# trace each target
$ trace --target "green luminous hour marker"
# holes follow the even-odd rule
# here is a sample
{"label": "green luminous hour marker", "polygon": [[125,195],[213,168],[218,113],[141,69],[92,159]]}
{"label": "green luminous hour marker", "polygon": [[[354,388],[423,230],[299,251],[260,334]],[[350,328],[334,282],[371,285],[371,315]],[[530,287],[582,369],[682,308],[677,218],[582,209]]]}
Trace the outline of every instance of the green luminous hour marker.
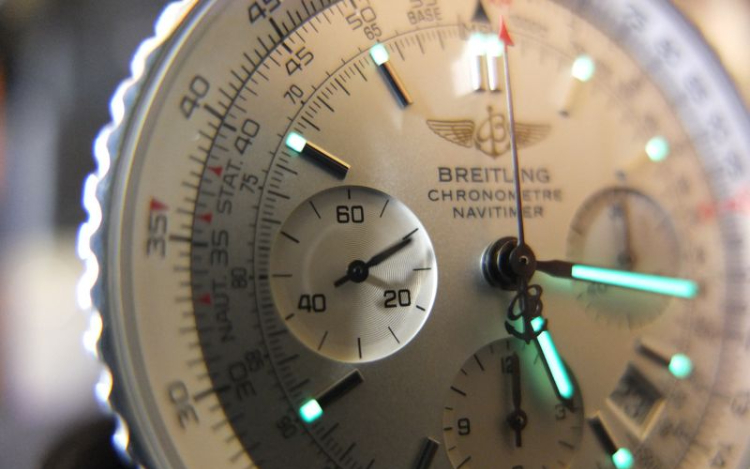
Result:
{"label": "green luminous hour marker", "polygon": [[676,353],[673,355],[665,354],[658,348],[651,345],[643,340],[641,340],[636,348],[638,352],[655,363],[667,369],[676,378],[682,380],[689,378],[692,374],[694,370],[694,366],[690,357],[683,353]]}
{"label": "green luminous hour marker", "polygon": [[298,153],[302,153],[304,149],[307,144],[307,140],[296,132],[291,132],[288,136],[286,141],[286,145],[290,148]]}
{"label": "green luminous hour marker", "polygon": [[324,413],[324,409],[328,409],[331,405],[352,391],[364,382],[364,378],[358,370],[354,370],[314,398],[309,399],[299,410],[299,414],[303,421],[309,424],[314,422],[322,417]]}
{"label": "green luminous hour marker", "polygon": [[485,52],[487,56],[492,57],[500,57],[503,55],[504,47],[503,43],[498,36],[493,34],[486,37],[485,41]]}
{"label": "green luminous hour marker", "polygon": [[371,57],[382,73],[386,80],[393,90],[399,100],[403,106],[407,106],[413,103],[413,99],[407,90],[405,85],[397,73],[394,67],[390,61],[390,57],[386,47],[379,43],[371,47],[370,52]]}
{"label": "green luminous hour marker", "polygon": [[579,99],[585,83],[589,82],[594,76],[596,69],[596,65],[594,60],[589,56],[584,54],[577,57],[574,61],[570,71],[571,78],[567,84],[560,103],[559,112],[563,117],[569,117],[576,103]]}
{"label": "green luminous hour marker", "polygon": [[668,366],[670,372],[678,379],[686,379],[690,377],[692,373],[693,369],[693,364],[691,359],[687,356],[683,354],[674,354],[671,359]]}
{"label": "green luminous hour marker", "polygon": [[596,68],[594,60],[589,55],[579,55],[574,62],[572,67],[571,74],[573,77],[581,82],[587,82],[591,80],[595,74]]}
{"label": "green luminous hour marker", "polygon": [[469,39],[469,50],[473,56],[484,56],[486,52],[486,39],[484,34],[479,32],[475,32]]}
{"label": "green luminous hour marker", "polygon": [[486,55],[484,59],[486,63],[487,83],[487,89],[492,92],[500,90],[500,83],[499,64],[498,59],[504,54],[504,45],[500,38],[496,35],[491,35],[486,38]]}
{"label": "green luminous hour marker", "polygon": [[637,290],[682,298],[689,299],[695,298],[699,292],[699,288],[696,282],[688,280],[651,275],[580,265],[572,265],[572,278]]}
{"label": "green luminous hour marker", "polygon": [[[574,396],[574,387],[563,362],[552,339],[551,335],[548,331],[544,331],[536,338],[539,345],[559,395],[564,399],[569,400]],[[544,320],[538,317],[531,322],[533,328],[537,333],[544,326]]]}
{"label": "green luminous hour marker", "polygon": [[370,49],[370,54],[372,58],[376,65],[381,66],[390,60],[389,54],[386,48],[383,44],[379,43],[375,45]]}
{"label": "green luminous hour marker", "polygon": [[486,74],[486,41],[483,33],[476,32],[470,37],[468,46],[471,56],[471,72],[472,88],[476,91],[483,91],[487,89],[485,76]]}
{"label": "green luminous hour marker", "polygon": [[634,458],[632,453],[629,449],[625,448],[620,448],[612,455],[612,459],[614,466],[618,469],[631,469],[634,465]]}
{"label": "green luminous hour marker", "polygon": [[315,144],[306,140],[306,139],[296,132],[290,132],[285,142],[287,147],[301,155],[303,155],[315,162],[320,166],[329,171],[341,179],[345,179],[351,167],[349,164]]}
{"label": "green luminous hour marker", "polygon": [[311,399],[300,408],[299,413],[300,416],[305,423],[312,423],[320,418],[323,414],[323,410],[317,400]]}
{"label": "green luminous hour marker", "polygon": [[597,414],[593,418],[589,419],[589,424],[595,436],[602,448],[610,457],[616,469],[633,469],[635,461],[632,453],[628,448],[617,445],[608,427],[602,419],[601,415]]}
{"label": "green luminous hour marker", "polygon": [[660,136],[656,136],[649,140],[646,146],[646,153],[651,161],[656,162],[660,162],[665,160],[669,156],[670,152],[670,147],[669,143],[665,138]]}
{"label": "green luminous hour marker", "polygon": [[499,66],[498,59],[504,54],[504,45],[500,38],[497,34],[487,34],[478,32],[469,37],[468,46],[471,55],[472,67],[471,73],[472,81],[472,88],[476,91],[500,91],[500,85]]}

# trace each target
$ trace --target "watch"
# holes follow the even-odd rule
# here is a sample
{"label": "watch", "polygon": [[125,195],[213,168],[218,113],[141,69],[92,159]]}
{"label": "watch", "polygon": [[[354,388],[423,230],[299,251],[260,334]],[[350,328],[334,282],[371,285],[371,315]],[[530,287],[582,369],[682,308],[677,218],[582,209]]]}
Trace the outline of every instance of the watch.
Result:
{"label": "watch", "polygon": [[750,321],[748,314],[750,117],[721,64],[695,30],[669,2],[640,0],[184,0],[169,4],[133,59],[132,73],[111,99],[112,120],[94,144],[99,169],[86,180],[84,199],[89,218],[80,230],[79,253],[87,265],[78,296],[93,315],[87,341],[107,365],[97,391],[118,418],[117,444],[137,465],[148,468],[545,469],[559,468],[740,469],[750,464]]}

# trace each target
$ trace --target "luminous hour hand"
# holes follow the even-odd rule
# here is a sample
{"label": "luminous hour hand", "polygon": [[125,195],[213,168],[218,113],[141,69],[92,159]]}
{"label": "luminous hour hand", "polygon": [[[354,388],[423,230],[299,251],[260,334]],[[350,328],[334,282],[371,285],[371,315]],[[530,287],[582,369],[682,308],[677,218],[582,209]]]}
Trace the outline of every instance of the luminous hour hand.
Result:
{"label": "luminous hour hand", "polygon": [[[509,306],[508,317],[510,321],[522,320],[523,327],[522,331],[517,330],[511,322],[506,322],[506,330],[513,336],[528,343],[534,342],[545,367],[548,376],[555,392],[562,403],[572,409],[572,402],[575,392],[575,387],[566,367],[547,328],[547,320],[543,318],[542,313],[543,306],[541,298],[542,288],[537,285],[533,285],[524,292],[519,293]],[[520,307],[520,312],[515,311],[517,302]]]}
{"label": "luminous hour hand", "polygon": [[540,355],[554,388],[555,392],[560,400],[569,407],[572,405],[575,390],[573,382],[552,338],[551,334],[546,328],[546,321],[541,318],[536,318],[531,323],[534,330],[538,334],[535,340]]}
{"label": "luminous hour hand", "polygon": [[555,260],[553,261],[537,261],[537,270],[556,277],[592,282],[680,298],[691,299],[696,297],[700,291],[697,283],[691,280],[603,268],[563,261]]}

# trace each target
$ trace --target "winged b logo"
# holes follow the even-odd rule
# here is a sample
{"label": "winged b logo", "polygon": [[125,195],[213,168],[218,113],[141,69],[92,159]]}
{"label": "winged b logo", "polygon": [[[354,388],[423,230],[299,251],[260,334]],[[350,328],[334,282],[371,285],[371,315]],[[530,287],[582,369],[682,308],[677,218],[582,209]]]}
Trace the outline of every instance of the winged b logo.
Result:
{"label": "winged b logo", "polygon": [[[498,158],[510,150],[509,122],[503,113],[495,112],[493,108],[488,108],[489,117],[477,125],[475,121],[467,119],[461,120],[428,120],[427,125],[436,135],[450,142],[466,148],[476,147],[485,154],[494,158]],[[519,148],[534,145],[544,140],[550,134],[551,126],[544,124],[535,124],[516,122],[515,127],[517,143]]]}

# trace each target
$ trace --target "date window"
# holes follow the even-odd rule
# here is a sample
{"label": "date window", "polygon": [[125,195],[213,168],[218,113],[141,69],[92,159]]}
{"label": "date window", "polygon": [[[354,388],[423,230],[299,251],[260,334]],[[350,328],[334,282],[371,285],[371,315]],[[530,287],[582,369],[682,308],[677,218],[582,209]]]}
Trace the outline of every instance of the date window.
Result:
{"label": "date window", "polygon": [[634,366],[630,365],[619,381],[616,387],[609,397],[609,401],[613,407],[628,419],[633,426],[639,429],[642,433],[646,431],[661,405],[663,397],[658,389]]}

